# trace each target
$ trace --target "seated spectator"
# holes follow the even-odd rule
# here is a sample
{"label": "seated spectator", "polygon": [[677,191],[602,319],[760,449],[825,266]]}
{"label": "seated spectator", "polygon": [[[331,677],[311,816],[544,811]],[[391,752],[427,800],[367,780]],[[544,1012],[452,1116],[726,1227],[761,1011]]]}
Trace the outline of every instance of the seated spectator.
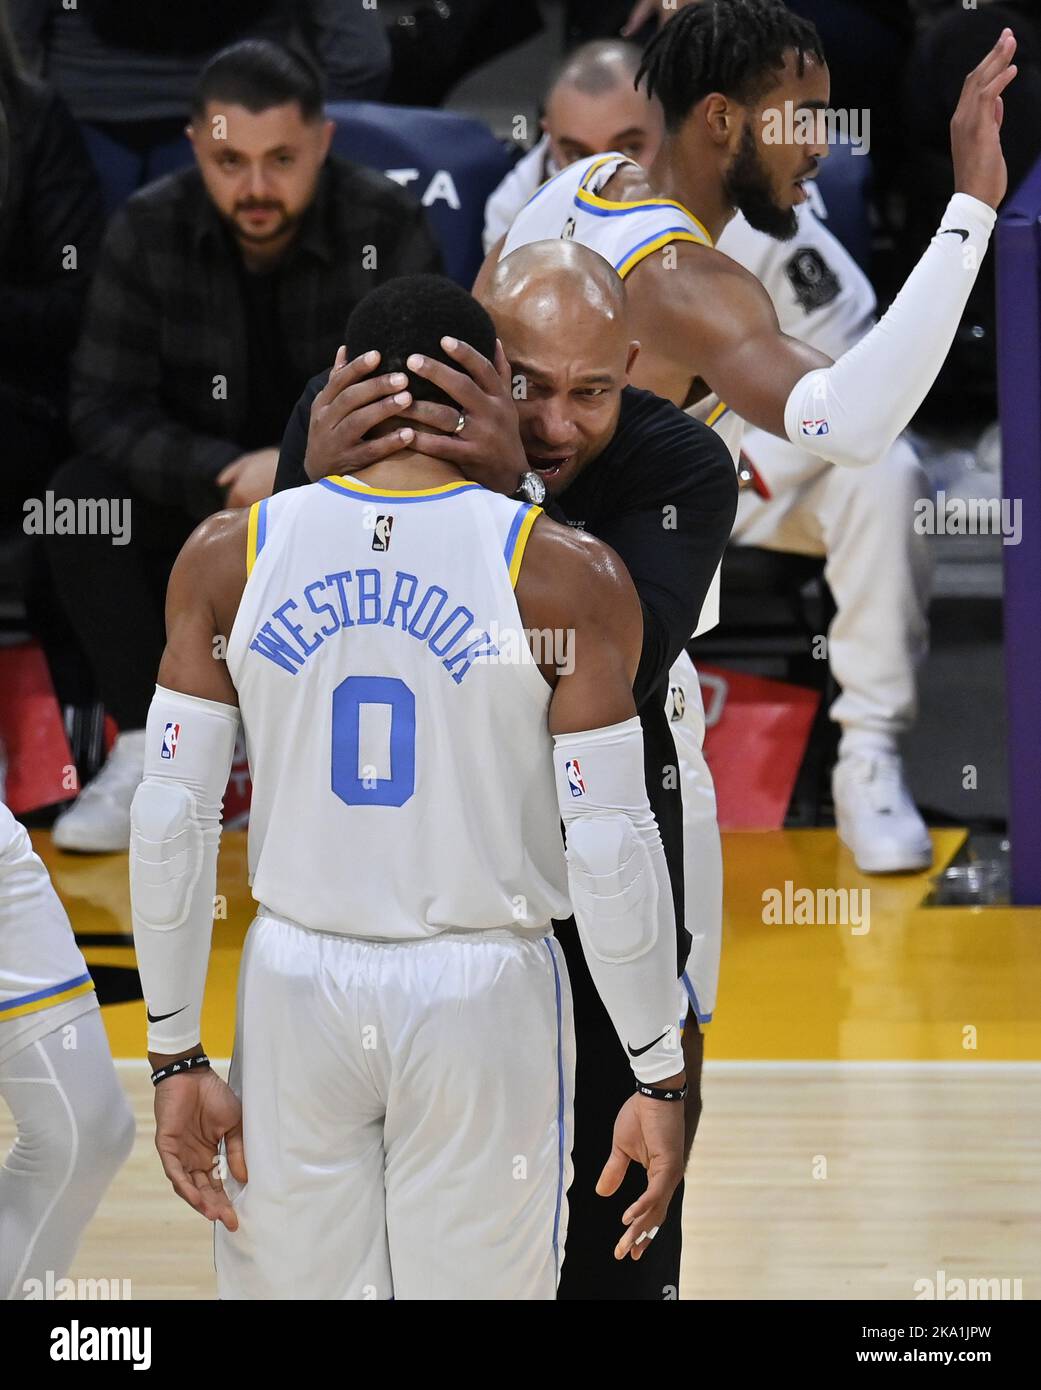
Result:
{"label": "seated spectator", "polygon": [[440,269],[440,257],[417,202],[386,177],[328,154],[334,124],[323,117],[321,83],[303,61],[264,40],[237,43],[211,60],[199,79],[190,130],[197,164],[140,191],[114,216],[105,239],[73,370],[71,421],[80,456],[63,465],[52,482],[56,497],[130,499],[131,543],[113,545],[106,535],[53,536],[48,549],[62,600],[92,662],[101,696],[121,731],[107,764],[55,826],[54,841],[61,848],[97,852],[125,849],[129,842],[129,806],[142,772],[145,720],[164,643],[163,604],[168,573],[182,544],[199,520],[223,506],[246,506],[270,493],[282,430],[305,381],[333,362],[349,312],[368,289],[399,274]]}
{"label": "seated spectator", "polygon": [[78,335],[84,298],[101,238],[103,223],[101,195],[77,126],[61,98],[51,88],[24,73],[5,20],[4,3],[0,0],[0,337],[0,429],[4,443],[5,463],[1,474],[5,515],[22,515],[21,500],[43,488],[64,451],[68,360]]}
{"label": "seated spectator", "polygon": [[[68,453],[67,396],[69,359],[78,335],[84,299],[102,235],[103,221],[101,194],[79,130],[62,99],[52,89],[24,72],[6,20],[6,0],[0,0],[0,437],[3,441],[3,465],[0,471],[0,513],[4,527],[23,528],[27,500],[42,500],[53,470]],[[89,701],[91,681],[83,659],[52,595],[41,539],[32,540],[26,557],[17,556],[17,577],[28,613],[28,627],[43,645],[62,704]]]}
{"label": "seated spectator", "polygon": [[484,245],[486,253],[508,229],[517,213],[544,181],[569,164],[596,153],[617,150],[648,166],[658,151],[663,129],[659,103],[650,100],[633,86],[641,55],[639,48],[620,40],[601,40],[585,44],[567,58],[550,85],[544,103],[541,139],[518,163],[486,203]]}
{"label": "seated spectator", "polygon": [[217,6],[210,0],[91,0],[72,8],[50,0],[10,0],[15,37],[27,65],[59,90],[78,120],[90,123],[143,158],[151,148],[179,136],[187,119],[198,70],[211,55],[237,40],[257,36],[297,50],[322,71],[329,101],[380,99],[390,70],[390,49],[382,15],[374,8],[339,0],[222,0]]}

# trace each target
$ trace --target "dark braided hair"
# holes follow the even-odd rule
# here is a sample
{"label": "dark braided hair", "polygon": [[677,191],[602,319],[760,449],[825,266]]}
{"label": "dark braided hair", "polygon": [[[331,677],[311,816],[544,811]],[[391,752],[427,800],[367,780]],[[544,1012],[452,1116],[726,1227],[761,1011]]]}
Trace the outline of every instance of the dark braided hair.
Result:
{"label": "dark braided hair", "polygon": [[667,130],[676,132],[694,106],[711,92],[719,92],[745,105],[752,105],[783,69],[787,52],[796,50],[799,76],[803,74],[807,55],[824,65],[825,59],[816,26],[791,12],[780,0],[703,0],[680,10],[648,44],[634,84],[646,79],[648,96],[657,96],[662,106]]}

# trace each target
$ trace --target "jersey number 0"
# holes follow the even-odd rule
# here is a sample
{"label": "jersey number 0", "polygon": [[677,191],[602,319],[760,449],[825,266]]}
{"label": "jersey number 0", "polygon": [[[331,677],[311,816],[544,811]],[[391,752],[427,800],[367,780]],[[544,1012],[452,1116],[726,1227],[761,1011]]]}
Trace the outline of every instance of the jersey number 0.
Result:
{"label": "jersey number 0", "polygon": [[[341,682],[332,693],[331,785],[333,793],[348,805],[385,806],[401,807],[413,796],[415,788],[415,697],[413,691],[399,678],[373,676],[352,676]],[[390,706],[390,778],[380,778],[375,774],[376,759],[362,755],[362,706]]]}

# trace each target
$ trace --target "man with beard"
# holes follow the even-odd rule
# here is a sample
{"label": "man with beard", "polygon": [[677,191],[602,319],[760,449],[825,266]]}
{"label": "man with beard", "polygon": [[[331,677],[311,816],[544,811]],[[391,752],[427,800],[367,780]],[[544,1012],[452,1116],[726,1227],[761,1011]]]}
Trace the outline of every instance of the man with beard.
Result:
{"label": "man with beard", "polygon": [[47,538],[58,591],[92,665],[99,695],[121,731],[107,764],[55,826],[54,841],[61,849],[95,853],[128,849],[130,804],[142,775],[145,721],[163,645],[163,597],[174,558],[198,521],[222,507],[245,507],[271,493],[281,431],[304,382],[334,355],[346,319],[365,292],[400,274],[439,270],[440,257],[416,200],[387,178],[328,154],[334,125],[324,117],[320,79],[301,59],[266,41],[249,39],[218,53],[200,74],[189,131],[198,165],[147,186],[116,213],[107,232],[73,367],[70,410],[73,436],[81,455],[61,466],[50,485],[56,497],[96,505],[96,499],[130,499],[131,535],[61,534]]}
{"label": "man with beard", "polygon": [[[576,162],[539,189],[486,260],[474,289],[477,294],[500,257],[544,238],[574,239],[604,255],[628,284],[633,332],[643,345],[633,381],[673,401],[723,434],[737,460],[744,421],[828,463],[856,468],[883,460],[926,396],[950,348],[990,237],[1008,180],[1001,148],[1002,93],[1015,76],[1015,38],[1008,29],[967,80],[950,128],[956,191],[932,241],[883,321],[836,361],[783,333],[769,295],[757,279],[715,247],[737,210],[756,231],[787,241],[798,231],[797,207],[807,202],[806,184],[827,152],[829,74],[816,30],[776,0],[705,0],[682,9],[650,42],[637,79],[661,102],[667,131],[661,149],[647,171],[617,152]],[[893,732],[909,722],[914,683],[881,672],[892,709],[879,712],[852,691],[845,704],[861,717],[854,744],[845,741],[834,781],[838,832],[866,872],[923,868],[931,857],[930,840],[904,781]],[[903,487],[892,504],[894,529],[911,527],[911,500]],[[697,631],[704,632],[718,620],[718,576]]]}
{"label": "man with beard", "polygon": [[[689,1088],[686,1138],[688,1153],[699,1118],[702,1039],[698,1026],[710,1015],[718,948],[721,860],[712,784],[695,736],[687,765],[680,767],[665,707],[678,659],[695,624],[733,524],[738,489],[726,446],[713,432],[654,395],[627,385],[641,348],[630,333],[624,284],[601,257],[578,245],[549,240],[516,252],[490,276],[483,297],[499,336],[495,367],[468,344],[446,340],[441,345],[462,371],[421,355],[374,377],[375,362],[362,341],[340,348],[332,374],[313,379],[296,407],[283,440],[275,491],[334,473],[357,472],[402,446],[443,459],[494,491],[512,495],[522,477],[552,516],[609,543],[629,569],[643,611],[643,647],[633,690],[644,735],[646,787],[665,847],[678,925],[677,998],[689,1001],[682,1044]],[[616,1192],[601,1179],[616,1114],[630,1083],[627,1066],[586,966],[572,922],[555,924],[572,981],[577,1039],[574,1164],[568,1244],[558,1295],[561,1299],[669,1299],[678,1296],[683,1188],[678,1190],[651,1248],[638,1262],[611,1260],[614,1230],[638,1191],[628,1178]],[[451,407],[413,398],[406,388],[413,376],[432,381],[458,406]],[[392,417],[413,420],[424,429],[374,433]],[[699,705],[695,681],[684,716],[696,730]]]}

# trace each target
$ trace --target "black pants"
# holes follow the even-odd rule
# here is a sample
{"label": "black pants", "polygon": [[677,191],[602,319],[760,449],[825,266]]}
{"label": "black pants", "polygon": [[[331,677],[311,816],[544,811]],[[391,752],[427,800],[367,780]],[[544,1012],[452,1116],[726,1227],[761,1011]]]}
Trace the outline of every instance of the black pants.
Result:
{"label": "black pants", "polygon": [[634,1093],[633,1075],[617,1036],[589,974],[574,922],[553,924],[568,966],[574,1000],[577,1050],[573,1155],[574,1178],[568,1193],[569,1223],[558,1296],[561,1300],[674,1300],[678,1297],[681,1244],[682,1182],[675,1193],[665,1221],[642,1258],[617,1261],[612,1251],[625,1232],[621,1216],[646,1188],[646,1174],[640,1165],[633,1162],[617,1193],[607,1198],[596,1195],[595,1185],[611,1152],[614,1122],[622,1105]]}
{"label": "black pants", "polygon": [[99,696],[122,731],[144,728],[165,643],[164,605],[167,582],[175,557],[198,521],[185,512],[129,495],[126,480],[93,458],[81,455],[60,466],[49,484],[57,499],[130,499],[130,541],[117,546],[110,535],[49,535],[46,545],[56,591],[92,667]]}

